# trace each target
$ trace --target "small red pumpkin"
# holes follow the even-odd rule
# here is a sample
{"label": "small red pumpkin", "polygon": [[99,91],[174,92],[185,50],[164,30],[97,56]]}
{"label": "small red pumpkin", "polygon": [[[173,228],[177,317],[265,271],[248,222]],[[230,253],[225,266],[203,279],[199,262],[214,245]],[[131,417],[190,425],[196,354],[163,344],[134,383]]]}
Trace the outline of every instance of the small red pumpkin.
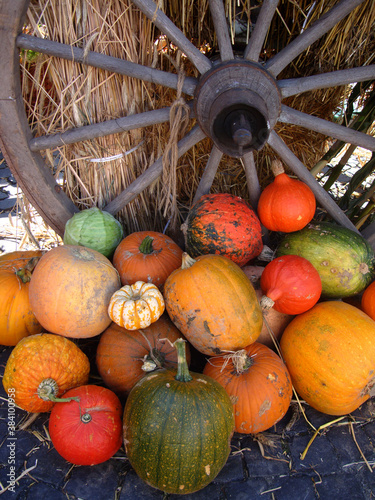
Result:
{"label": "small red pumpkin", "polygon": [[294,255],[288,255],[276,258],[267,264],[261,276],[260,283],[261,288],[264,295],[260,302],[262,309],[273,307],[279,312],[291,315],[296,315],[305,312],[316,304],[320,297],[322,290],[322,284],[319,274],[313,265],[306,259],[302,257]]}
{"label": "small red pumpkin", "polygon": [[202,196],[190,210],[186,221],[181,227],[185,237],[187,253],[194,258],[201,255],[214,254],[226,256],[241,267],[261,253],[263,246],[260,221],[251,206],[240,197],[224,193],[215,193]]}
{"label": "small red pumpkin", "polygon": [[176,269],[181,266],[182,256],[182,249],[168,236],[159,232],[149,231],[142,231],[132,233],[122,240],[116,249],[112,261],[120,276],[122,285],[130,285],[137,281],[150,282],[161,288],[169,274]]}
{"label": "small red pumpkin", "polygon": [[316,208],[316,200],[313,192],[305,183],[297,179],[293,179],[286,174],[280,160],[274,160],[271,167],[273,173],[275,177],[273,182],[264,188],[260,196],[257,210],[260,220],[265,227],[272,231],[278,231],[286,233],[297,231],[305,227],[311,221],[314,216]]}
{"label": "small red pumpkin", "polygon": [[119,398],[109,389],[94,385],[85,385],[70,390],[64,394],[64,399],[72,398],[71,401],[58,403],[52,409],[49,421],[49,433],[53,444],[56,450],[65,460],[77,465],[94,465],[104,462],[112,457],[120,449],[122,442],[122,408]]}
{"label": "small red pumpkin", "polygon": [[369,316],[374,320],[375,320],[375,281],[374,281],[366,288],[362,296],[360,304],[361,309]]}
{"label": "small red pumpkin", "polygon": [[235,431],[239,433],[258,433],[266,430],[276,423],[287,413],[292,397],[292,386],[288,370],[279,356],[267,346],[255,342],[244,349],[228,355],[210,358],[204,368],[203,373],[211,377],[223,386],[232,400],[235,419]]}

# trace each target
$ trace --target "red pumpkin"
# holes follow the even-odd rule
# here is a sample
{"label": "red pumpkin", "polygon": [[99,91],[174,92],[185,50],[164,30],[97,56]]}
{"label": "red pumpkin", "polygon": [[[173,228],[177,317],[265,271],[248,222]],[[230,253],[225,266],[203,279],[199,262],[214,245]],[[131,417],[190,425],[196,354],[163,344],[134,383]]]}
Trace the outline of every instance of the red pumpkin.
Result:
{"label": "red pumpkin", "polygon": [[286,233],[297,231],[305,227],[311,221],[314,216],[316,208],[316,202],[315,197],[311,189],[303,182],[297,179],[293,179],[286,174],[280,160],[275,160],[272,164],[272,170],[275,177],[274,181],[264,188],[260,196],[257,210],[260,220],[265,227],[272,231],[278,231]]}
{"label": "red pumpkin", "polygon": [[322,284],[319,274],[313,265],[305,258],[294,255],[287,255],[285,256],[276,258],[267,264],[261,276],[260,283],[261,288],[264,295],[261,300],[261,307],[265,309],[273,307],[279,312],[291,315],[296,315],[305,312],[316,304],[320,297],[322,290]]}
{"label": "red pumpkin", "polygon": [[235,431],[239,433],[258,433],[266,430],[279,421],[286,413],[290,405],[292,394],[292,386],[287,368],[279,356],[265,345],[255,342],[244,349],[229,355],[210,358],[204,368],[203,373],[218,381],[226,390],[232,401],[235,419]]}
{"label": "red pumpkin", "polygon": [[187,252],[192,258],[207,254],[216,254],[226,256],[241,267],[261,253],[263,246],[260,221],[254,211],[248,203],[240,197],[223,193],[203,195],[195,205],[190,210],[186,221],[181,228],[184,234]]}
{"label": "red pumpkin", "polygon": [[57,452],[66,460],[77,465],[93,465],[101,463],[111,458],[119,449],[122,443],[122,407],[118,398],[113,392],[106,388],[93,385],[85,385],[70,390],[64,394],[64,398],[75,398],[68,402],[56,403],[51,412],[49,423],[49,433],[53,444]]}
{"label": "red pumpkin", "polygon": [[360,304],[361,309],[369,316],[374,320],[375,320],[375,281],[374,281],[366,288],[362,296]]}
{"label": "red pumpkin", "polygon": [[176,269],[181,266],[182,256],[182,250],[171,238],[164,234],[152,231],[141,231],[132,233],[122,240],[116,249],[113,258],[113,264],[120,276],[122,285],[131,285],[137,281],[150,282],[161,288],[169,274]]}

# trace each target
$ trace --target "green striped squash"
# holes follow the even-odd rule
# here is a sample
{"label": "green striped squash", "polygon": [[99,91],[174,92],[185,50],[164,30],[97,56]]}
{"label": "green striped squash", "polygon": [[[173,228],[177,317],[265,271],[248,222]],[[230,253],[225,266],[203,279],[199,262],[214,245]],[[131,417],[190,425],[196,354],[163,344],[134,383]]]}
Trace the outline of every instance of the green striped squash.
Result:
{"label": "green striped squash", "polygon": [[211,482],[217,475],[225,464],[230,453],[230,442],[234,429],[233,406],[224,388],[210,377],[188,371],[185,355],[185,341],[178,340],[175,344],[178,351],[178,371],[162,369],[147,375],[134,386],[128,397],[124,411],[124,441],[126,453],[131,464],[138,476],[150,485],[167,493],[176,494],[187,494],[200,490]]}
{"label": "green striped squash", "polygon": [[304,229],[285,235],[276,252],[277,257],[290,254],[302,256],[311,262],[320,275],[322,283],[322,298],[340,298],[349,297],[361,293],[374,278],[375,266],[375,256],[372,247],[361,235],[351,230],[332,223],[323,222],[316,224],[309,224]]}

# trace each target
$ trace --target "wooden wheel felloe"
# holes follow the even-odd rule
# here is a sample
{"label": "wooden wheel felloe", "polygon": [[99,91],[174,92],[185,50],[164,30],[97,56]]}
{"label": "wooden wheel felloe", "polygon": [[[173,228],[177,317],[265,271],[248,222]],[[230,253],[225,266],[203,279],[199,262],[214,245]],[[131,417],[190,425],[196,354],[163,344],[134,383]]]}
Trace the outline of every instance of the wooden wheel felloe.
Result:
{"label": "wooden wheel felloe", "polygon": [[[278,0],[264,0],[247,46],[240,56],[234,53],[228,30],[223,0],[210,0],[209,5],[218,42],[220,57],[218,61],[211,60],[196,47],[151,0],[131,0],[133,4],[172,42],[182,51],[200,74],[199,78],[185,77],[181,91],[190,98],[191,118],[198,121],[177,144],[179,158],[207,136],[213,141],[212,151],[195,196],[195,200],[209,191],[223,154],[241,158],[245,169],[250,201],[255,208],[260,192],[260,188],[253,154],[267,144],[299,178],[308,184],[315,194],[318,203],[337,222],[345,227],[356,230],[352,223],[289,148],[275,130],[276,123],[294,124],[375,152],[375,137],[304,113],[282,104],[285,98],[311,90],[334,87],[356,82],[373,80],[375,76],[375,65],[339,70],[306,77],[287,79],[278,78],[282,71],[312,44],[318,40],[361,4],[364,0],[339,0],[333,8],[305,30],[283,49],[263,63],[260,56],[267,32],[277,8]],[[30,129],[24,107],[20,85],[19,49],[31,50],[161,85],[167,88],[178,89],[179,75],[91,51],[23,33],[22,29],[29,4],[28,0],[4,0],[0,7],[1,24],[0,43],[9,49],[3,53],[3,70],[0,75],[0,147],[23,192],[47,223],[62,236],[66,221],[79,210],[56,181],[40,152],[60,146],[169,121],[170,107],[163,107],[96,124],[67,129],[60,133],[34,137]],[[122,192],[101,208],[114,215],[151,185],[162,173],[163,159],[160,157]]]}

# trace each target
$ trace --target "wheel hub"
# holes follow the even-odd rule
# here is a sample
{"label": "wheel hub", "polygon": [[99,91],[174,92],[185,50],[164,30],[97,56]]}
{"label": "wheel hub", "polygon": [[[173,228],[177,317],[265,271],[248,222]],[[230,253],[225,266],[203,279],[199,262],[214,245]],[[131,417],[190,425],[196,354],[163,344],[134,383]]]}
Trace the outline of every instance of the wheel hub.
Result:
{"label": "wheel hub", "polygon": [[270,132],[275,125],[281,110],[281,96],[275,79],[258,64],[250,61],[234,61],[221,63],[203,75],[195,91],[194,109],[197,120],[202,129],[222,152],[234,157],[239,157],[253,150],[260,150],[267,141]]}

